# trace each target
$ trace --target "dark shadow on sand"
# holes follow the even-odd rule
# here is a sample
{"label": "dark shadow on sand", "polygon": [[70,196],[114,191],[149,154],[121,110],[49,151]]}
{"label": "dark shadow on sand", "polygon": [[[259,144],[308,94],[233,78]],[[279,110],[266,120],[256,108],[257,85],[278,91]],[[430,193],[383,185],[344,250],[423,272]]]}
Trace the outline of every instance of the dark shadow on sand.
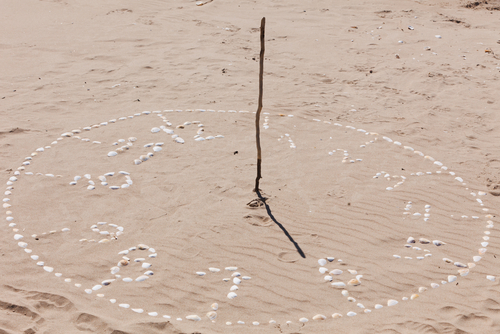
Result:
{"label": "dark shadow on sand", "polygon": [[302,258],[306,258],[305,254],[304,253],[298,244],[292,237],[281,223],[279,223],[273,215],[269,206],[266,201],[268,199],[261,195],[260,191],[256,191],[256,195],[257,194],[259,199],[264,203],[266,210],[269,216],[272,220],[284,233],[293,244],[298,252],[301,256]]}

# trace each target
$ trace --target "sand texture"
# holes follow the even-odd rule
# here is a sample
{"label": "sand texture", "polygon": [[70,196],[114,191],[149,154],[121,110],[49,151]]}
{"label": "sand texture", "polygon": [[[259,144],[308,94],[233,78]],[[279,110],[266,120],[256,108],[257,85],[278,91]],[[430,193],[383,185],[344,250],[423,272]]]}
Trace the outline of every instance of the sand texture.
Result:
{"label": "sand texture", "polygon": [[[203,1],[79,1],[0,1],[0,171],[3,199],[0,245],[0,333],[448,333],[499,333],[500,325],[498,214],[500,187],[500,80],[500,1],[416,1]],[[265,205],[253,191],[256,169],[255,125],[258,91],[260,19],[267,17],[261,138],[263,154],[261,189]]]}

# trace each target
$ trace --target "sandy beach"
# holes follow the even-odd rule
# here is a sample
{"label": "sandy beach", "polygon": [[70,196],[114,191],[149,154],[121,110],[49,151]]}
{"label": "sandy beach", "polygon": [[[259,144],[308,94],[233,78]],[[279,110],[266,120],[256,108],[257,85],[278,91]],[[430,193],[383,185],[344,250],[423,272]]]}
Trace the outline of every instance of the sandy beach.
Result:
{"label": "sandy beach", "polygon": [[[0,5],[0,172],[4,192],[0,244],[0,333],[358,333],[500,333],[498,210],[500,190],[500,99],[500,1],[264,1],[126,1],[3,0]],[[259,27],[262,16],[266,18],[263,109],[261,117],[262,175],[260,186],[266,205],[252,206],[257,196],[253,191],[256,172],[255,115],[257,108],[260,41]]]}

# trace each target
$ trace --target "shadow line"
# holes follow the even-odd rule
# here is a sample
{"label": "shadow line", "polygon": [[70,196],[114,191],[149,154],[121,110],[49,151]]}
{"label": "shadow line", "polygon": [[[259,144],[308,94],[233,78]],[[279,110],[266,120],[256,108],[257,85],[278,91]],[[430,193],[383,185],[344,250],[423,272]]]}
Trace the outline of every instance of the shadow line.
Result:
{"label": "shadow line", "polygon": [[291,235],[288,232],[282,224],[277,221],[273,215],[269,206],[266,202],[266,197],[265,199],[257,189],[256,194],[257,194],[259,199],[264,203],[266,210],[269,216],[275,224],[279,226],[279,227],[293,244],[298,252],[301,256],[302,258],[306,258],[305,254],[304,253],[300,247],[297,242],[295,242]]}

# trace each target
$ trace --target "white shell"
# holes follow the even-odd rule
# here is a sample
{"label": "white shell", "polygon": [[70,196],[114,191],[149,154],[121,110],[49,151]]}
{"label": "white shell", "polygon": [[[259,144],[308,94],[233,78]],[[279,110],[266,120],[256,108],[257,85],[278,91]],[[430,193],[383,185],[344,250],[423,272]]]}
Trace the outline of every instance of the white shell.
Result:
{"label": "white shell", "polygon": [[183,144],[184,142],[184,140],[182,138],[178,137],[177,137],[173,140],[175,140],[175,142]]}
{"label": "white shell", "polygon": [[321,314],[318,314],[314,316],[313,319],[314,320],[326,320],[326,316]]}
{"label": "white shell", "polygon": [[153,127],[151,130],[152,133],[156,133],[161,131],[161,129],[156,127]]}
{"label": "white shell", "polygon": [[320,266],[325,266],[327,262],[327,260],[325,259],[320,259],[319,258],[318,263]]}
{"label": "white shell", "polygon": [[149,278],[149,277],[145,275],[141,275],[143,276],[140,276],[137,278],[136,279],[137,282],[141,282],[144,281]]}
{"label": "white shell", "polygon": [[329,274],[334,275],[339,275],[343,273],[343,271],[339,269],[335,269],[329,272],[331,273]]}
{"label": "white shell", "polygon": [[494,282],[496,278],[495,276],[491,275],[487,275],[486,278],[491,281]]}
{"label": "white shell", "polygon": [[341,282],[335,282],[331,283],[332,286],[338,288],[342,288],[346,286],[345,283]]}
{"label": "white shell", "polygon": [[227,297],[230,299],[233,299],[237,297],[237,294],[235,292],[232,292],[228,293]]}
{"label": "white shell", "polygon": [[398,301],[391,299],[392,300],[388,300],[387,305],[389,306],[393,306],[399,303],[398,302]]}
{"label": "white shell", "polygon": [[299,322],[304,323],[308,322],[308,319],[306,318],[301,318],[300,317]]}
{"label": "white shell", "polygon": [[213,321],[214,320],[216,319],[217,315],[217,313],[213,311],[209,312],[206,315],[209,319]]}
{"label": "white shell", "polygon": [[118,153],[115,151],[110,151],[107,155],[108,157],[112,157],[117,155]]}
{"label": "white shell", "polygon": [[356,313],[351,311],[347,313],[347,316],[352,317],[352,316],[356,316],[358,314]]}

